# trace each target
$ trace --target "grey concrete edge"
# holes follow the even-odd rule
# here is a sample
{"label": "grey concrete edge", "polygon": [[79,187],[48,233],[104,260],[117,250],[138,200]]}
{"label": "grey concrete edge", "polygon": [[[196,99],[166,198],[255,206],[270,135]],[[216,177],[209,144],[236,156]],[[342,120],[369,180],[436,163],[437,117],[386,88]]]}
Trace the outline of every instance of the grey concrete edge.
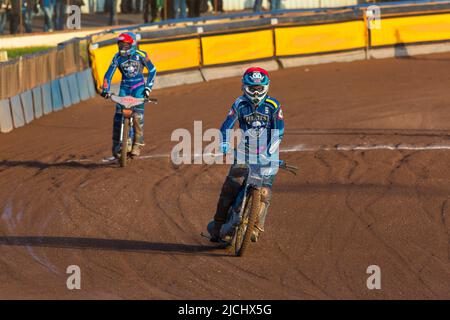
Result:
{"label": "grey concrete edge", "polygon": [[397,57],[406,57],[410,56],[428,54],[448,52],[450,51],[450,42],[446,43],[422,44],[417,44],[407,45],[409,44],[402,45],[398,45],[393,47],[381,48],[374,48],[369,51],[370,58],[375,59],[379,59]]}
{"label": "grey concrete edge", "polygon": [[154,89],[159,89],[171,87],[184,85],[189,84],[203,82],[204,80],[202,76],[201,71],[197,69],[197,70],[184,71],[163,75],[156,76],[155,80]]}
{"label": "grey concrete edge", "polygon": [[209,81],[219,79],[233,77],[242,76],[243,73],[247,68],[257,66],[265,69],[268,71],[275,71],[280,68],[279,64],[275,59],[273,60],[259,61],[243,63],[227,66],[210,67],[206,67],[202,68],[201,72],[205,80],[205,81]]}
{"label": "grey concrete edge", "polygon": [[287,68],[304,66],[320,64],[340,62],[350,62],[355,61],[362,60],[366,59],[366,53],[364,49],[360,49],[353,51],[336,53],[326,54],[321,54],[312,56],[296,57],[278,58],[283,68]]}

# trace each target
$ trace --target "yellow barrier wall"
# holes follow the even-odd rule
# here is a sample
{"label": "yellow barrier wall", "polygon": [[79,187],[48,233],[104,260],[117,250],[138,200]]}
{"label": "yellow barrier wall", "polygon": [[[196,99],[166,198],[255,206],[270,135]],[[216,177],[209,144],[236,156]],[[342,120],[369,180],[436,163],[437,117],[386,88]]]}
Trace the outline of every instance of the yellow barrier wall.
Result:
{"label": "yellow barrier wall", "polygon": [[[201,66],[201,49],[203,56],[203,66],[216,65],[268,58],[272,57],[275,51],[277,56],[285,56],[320,53],[361,48],[365,47],[367,42],[367,34],[364,21],[356,21],[305,26],[285,27],[277,27],[273,30],[245,31],[238,33],[219,35],[204,35],[199,38],[144,44],[139,48],[149,53],[150,58],[157,68],[158,72],[192,68]],[[420,16],[391,18],[384,18],[381,22],[381,29],[371,29],[372,46],[393,45],[400,43],[407,43],[446,40],[450,40],[450,14],[437,14]],[[104,75],[117,49],[115,44],[90,51],[93,71],[97,84],[101,86]],[[119,82],[121,77],[117,71],[112,82]],[[274,47],[274,32],[275,34],[275,49]]]}
{"label": "yellow barrier wall", "polygon": [[192,39],[145,44],[141,44],[138,48],[150,54],[150,58],[155,65],[158,72],[169,71],[174,70],[191,68],[200,66],[201,57],[200,56],[200,40],[197,38]]}
{"label": "yellow barrier wall", "polygon": [[[154,64],[158,72],[168,71],[196,67],[200,66],[200,43],[198,38],[193,39],[181,40],[144,44],[139,45],[139,49],[147,52],[151,60]],[[99,49],[90,50],[94,75],[97,85],[101,86],[103,82],[103,78],[110,64],[113,57],[117,52],[117,48],[116,44],[98,48]],[[113,83],[118,83],[121,79],[121,73],[117,70],[113,78]]]}
{"label": "yellow barrier wall", "polygon": [[[90,50],[90,54],[92,63],[93,76],[96,81],[97,87],[100,88],[103,83],[103,78],[108,68],[111,63],[112,59],[117,52],[117,46],[112,44],[111,46],[107,46],[92,50]],[[115,83],[120,82],[121,78],[120,72],[115,72],[112,82]]]}
{"label": "yellow barrier wall", "polygon": [[284,56],[317,53],[344,50],[348,49],[365,47],[366,43],[365,29],[363,21],[354,21],[350,22],[328,24],[307,26],[275,28],[276,48],[276,52],[277,56]]}
{"label": "yellow barrier wall", "polygon": [[258,31],[238,33],[223,35],[202,37],[203,61],[204,65],[212,65],[260,59],[273,57],[274,53],[273,40],[273,34],[272,30],[261,30],[263,31]]}
{"label": "yellow barrier wall", "polygon": [[438,14],[434,15],[408,17],[390,18],[385,18],[381,20],[381,29],[371,29],[371,42],[372,46],[392,45],[399,43],[407,43],[431,41],[445,40],[450,39],[450,14]]}

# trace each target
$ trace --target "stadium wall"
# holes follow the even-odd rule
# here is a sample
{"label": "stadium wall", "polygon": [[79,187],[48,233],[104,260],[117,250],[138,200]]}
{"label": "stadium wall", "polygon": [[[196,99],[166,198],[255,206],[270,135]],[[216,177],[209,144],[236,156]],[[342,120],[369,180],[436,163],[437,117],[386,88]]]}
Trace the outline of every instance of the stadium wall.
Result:
{"label": "stadium wall", "polygon": [[[438,52],[449,49],[445,42],[450,41],[450,8],[440,12],[428,12],[385,16],[382,20],[380,28],[372,28],[371,23],[366,21],[363,10],[361,16],[340,15],[334,22],[326,21],[312,21],[305,23],[304,19],[297,21],[286,21],[272,18],[266,21],[262,21],[249,28],[225,28],[222,23],[220,30],[205,30],[199,27],[192,30],[184,30],[185,34],[178,34],[163,38],[154,38],[151,33],[142,33],[140,48],[148,52],[159,73],[156,87],[170,86],[170,81],[160,81],[171,73],[183,71],[185,75],[191,72],[199,82],[215,78],[211,69],[220,74],[224,70],[228,70],[225,74],[235,75],[232,69],[241,70],[245,66],[256,62],[260,63],[274,60],[282,67],[291,67],[310,64],[345,61],[374,58]],[[98,89],[101,85],[103,77],[117,48],[114,41],[101,39],[91,45],[90,52],[94,76]],[[118,71],[112,80],[116,83],[120,81],[120,74]],[[116,36],[107,35],[112,39]]]}
{"label": "stadium wall", "polygon": [[89,67],[86,40],[76,40],[45,51],[29,55],[0,64],[0,132],[6,133],[25,125],[36,119],[55,111],[61,110],[79,102],[94,97],[96,93],[91,69]]}

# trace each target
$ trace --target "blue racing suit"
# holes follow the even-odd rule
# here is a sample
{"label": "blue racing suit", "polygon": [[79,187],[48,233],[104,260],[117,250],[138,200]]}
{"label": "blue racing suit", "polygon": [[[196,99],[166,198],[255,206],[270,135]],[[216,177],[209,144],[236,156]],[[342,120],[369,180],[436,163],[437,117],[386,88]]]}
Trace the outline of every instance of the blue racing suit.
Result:
{"label": "blue racing suit", "polygon": [[[263,154],[270,158],[273,153],[278,157],[278,147],[284,134],[284,118],[282,109],[280,103],[275,99],[269,96],[256,107],[244,96],[240,96],[233,104],[224,122],[221,127],[222,137],[222,143],[228,143],[230,139],[230,131],[234,126],[237,121],[245,138],[249,132],[261,132],[265,131],[266,135],[261,135],[264,141],[257,146],[259,154]],[[227,214],[238,194],[244,179],[248,173],[248,169],[246,165],[238,164],[234,163],[231,167],[223,185],[216,212],[214,219],[217,222],[222,223],[226,220]],[[262,192],[262,202],[261,211],[256,226],[262,232],[268,207],[270,203],[272,185],[276,174],[264,177]]]}
{"label": "blue racing suit", "polygon": [[[224,122],[221,127],[222,138],[222,142],[229,143],[229,130],[233,129],[234,125],[238,120],[240,129],[244,132],[244,137],[250,130],[261,135],[258,147],[258,153],[265,153],[276,143],[278,146],[284,134],[284,124],[283,113],[279,102],[274,98],[268,96],[256,107],[244,96],[240,96],[232,106]],[[260,133],[266,133],[263,135]]]}
{"label": "blue racing suit", "polygon": [[[151,90],[153,86],[156,73],[156,68],[150,60],[146,52],[136,49],[134,53],[128,56],[123,56],[118,53],[115,55],[105,75],[103,85],[103,90],[109,93],[112,77],[118,67],[122,75],[120,87],[119,96],[131,96],[139,98],[143,98],[146,87]],[[143,133],[144,119],[144,104],[135,107],[134,118],[133,122],[134,126],[131,136],[134,139],[133,144],[144,145],[144,137]],[[116,154],[120,148],[120,132],[122,120],[121,107],[117,103],[113,126],[113,144],[112,148],[113,154]],[[146,82],[143,73],[144,66],[149,72]]]}

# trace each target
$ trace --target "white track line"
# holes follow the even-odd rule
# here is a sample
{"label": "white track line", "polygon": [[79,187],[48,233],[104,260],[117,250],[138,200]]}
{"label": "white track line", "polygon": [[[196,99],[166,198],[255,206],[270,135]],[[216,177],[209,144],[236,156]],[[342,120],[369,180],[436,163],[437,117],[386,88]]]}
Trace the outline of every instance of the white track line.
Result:
{"label": "white track line", "polygon": [[349,151],[372,150],[415,150],[419,151],[424,150],[450,150],[450,145],[424,145],[420,146],[408,144],[384,144],[378,145],[374,144],[362,145],[349,145],[337,144],[333,146],[326,145],[320,146],[310,146],[301,144],[291,148],[280,150],[281,153],[297,152],[318,151]]}
{"label": "white track line", "polygon": [[[353,145],[338,144],[332,145],[311,145],[301,144],[296,146],[287,148],[281,150],[280,153],[306,152],[327,151],[359,151],[382,150],[389,150],[393,151],[398,150],[424,151],[441,150],[450,150],[450,145],[438,144],[423,145],[401,144],[371,144],[363,145],[365,144]],[[170,158],[172,154],[166,154],[161,153],[157,154],[151,154],[138,157],[137,160],[154,159]],[[201,158],[206,156],[213,157],[221,157],[224,155],[220,153],[210,153],[198,154],[192,154],[192,159]],[[95,160],[87,159],[76,160],[72,159],[65,162],[95,162]],[[112,162],[111,160],[103,159],[99,162],[107,163]]]}
{"label": "white track line", "polygon": [[165,158],[170,157],[170,154],[155,154],[153,155],[146,155],[138,157],[137,159],[141,159],[156,158]]}
{"label": "white track line", "polygon": [[[282,153],[303,152],[326,151],[349,151],[372,150],[439,150],[450,150],[450,145],[427,145],[419,146],[407,144],[382,144],[378,145],[374,144],[362,145],[351,145],[337,144],[332,146],[330,145],[309,145],[301,144],[296,146],[279,150],[281,154]],[[210,153],[206,153],[204,154],[194,154],[192,158],[198,158],[203,156],[207,156],[220,157],[224,155],[220,153],[216,154]],[[163,157],[164,155],[156,155],[159,157]],[[165,155],[166,157],[170,157],[170,155]],[[150,158],[153,156],[149,155],[148,158]]]}

